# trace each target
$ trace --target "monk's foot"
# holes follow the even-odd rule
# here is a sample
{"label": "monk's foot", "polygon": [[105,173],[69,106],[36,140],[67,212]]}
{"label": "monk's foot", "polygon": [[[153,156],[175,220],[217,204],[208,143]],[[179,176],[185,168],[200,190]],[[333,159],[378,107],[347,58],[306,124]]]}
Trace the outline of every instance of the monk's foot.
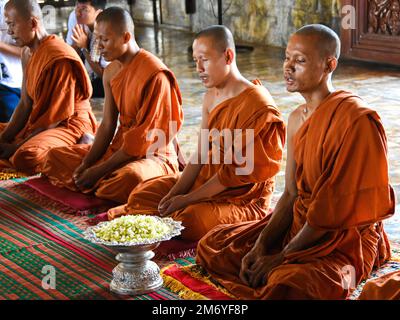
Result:
{"label": "monk's foot", "polygon": [[79,144],[92,144],[94,140],[95,137],[91,134],[87,133],[84,133],[78,143]]}

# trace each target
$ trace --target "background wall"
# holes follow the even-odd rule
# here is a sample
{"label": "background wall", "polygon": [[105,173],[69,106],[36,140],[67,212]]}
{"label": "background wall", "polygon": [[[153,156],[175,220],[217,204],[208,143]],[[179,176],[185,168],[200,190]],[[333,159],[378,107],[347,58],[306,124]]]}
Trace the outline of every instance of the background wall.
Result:
{"label": "background wall", "polygon": [[[338,23],[340,15],[340,0],[223,0],[224,10],[223,23],[232,30],[237,40],[250,43],[254,43],[284,47],[290,34],[302,25],[310,23],[323,23],[338,30]],[[192,32],[196,32],[209,25],[218,23],[217,14],[217,0],[196,0],[196,13],[192,15],[185,14],[185,0],[158,0],[157,4],[161,3],[163,24],[167,26],[182,28]],[[137,22],[153,22],[152,0],[136,0],[132,7],[133,16]]]}

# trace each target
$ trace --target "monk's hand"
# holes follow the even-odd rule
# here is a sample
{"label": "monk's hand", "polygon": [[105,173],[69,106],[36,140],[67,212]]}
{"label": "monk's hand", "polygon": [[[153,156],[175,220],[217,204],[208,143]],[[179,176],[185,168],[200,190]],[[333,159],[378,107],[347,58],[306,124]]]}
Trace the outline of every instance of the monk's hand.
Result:
{"label": "monk's hand", "polygon": [[269,275],[272,270],[282,264],[284,260],[284,256],[282,253],[278,253],[278,254],[259,257],[253,264],[250,269],[248,276],[249,280],[248,281],[249,286],[255,289],[266,284],[268,280]]}
{"label": "monk's hand", "polygon": [[0,143],[0,159],[9,159],[15,153],[18,148],[18,146],[14,144],[6,143]]}
{"label": "monk's hand", "polygon": [[88,48],[88,36],[83,26],[83,25],[76,24],[73,30],[73,33],[71,37],[73,41],[74,41],[78,48],[82,49],[84,48]]}
{"label": "monk's hand", "polygon": [[74,171],[73,175],[73,179],[75,182],[76,183],[79,178],[88,167],[83,161],[80,166]]}
{"label": "monk's hand", "polygon": [[188,206],[191,202],[188,196],[186,195],[176,195],[178,196],[174,196],[163,203],[162,207],[159,210],[161,216],[167,216],[176,211],[184,208]]}
{"label": "monk's hand", "polygon": [[32,53],[29,47],[25,46],[26,47],[23,47],[21,55],[21,62],[22,68],[24,71],[32,55]]}
{"label": "monk's hand", "polygon": [[76,186],[79,190],[84,191],[88,190],[94,187],[97,182],[104,176],[104,172],[98,167],[94,166],[85,170],[79,175],[75,181]]}

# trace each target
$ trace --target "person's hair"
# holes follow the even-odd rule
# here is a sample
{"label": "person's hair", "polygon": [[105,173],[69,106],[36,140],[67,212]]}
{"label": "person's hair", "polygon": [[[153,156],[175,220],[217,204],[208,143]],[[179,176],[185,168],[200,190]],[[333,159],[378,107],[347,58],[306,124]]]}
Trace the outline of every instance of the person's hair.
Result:
{"label": "person's hair", "polygon": [[311,24],[304,26],[295,32],[295,35],[306,36],[312,36],[317,38],[316,41],[318,41],[318,47],[321,48],[321,55],[325,57],[326,56],[333,56],[338,60],[340,56],[341,46],[341,42],[338,35],[334,31],[328,27],[324,25],[320,24]]}
{"label": "person's hair", "polygon": [[22,18],[27,19],[32,18],[30,17],[35,17],[41,20],[43,19],[43,17],[41,9],[37,1],[35,0],[10,0],[6,3],[5,8],[7,9],[11,7],[15,9]]}
{"label": "person's hair", "polygon": [[101,12],[96,19],[96,23],[107,22],[113,27],[116,32],[120,33],[129,32],[134,36],[134,23],[132,18],[129,12],[119,7],[109,7]]}
{"label": "person's hair", "polygon": [[76,3],[88,3],[92,6],[97,10],[104,10],[106,6],[107,2],[107,0],[77,0]]}
{"label": "person's hair", "polygon": [[202,30],[195,35],[195,39],[194,40],[204,37],[212,38],[214,44],[216,48],[217,49],[223,52],[227,49],[229,48],[233,50],[235,50],[235,44],[233,36],[231,32],[227,27],[220,25],[212,25]]}

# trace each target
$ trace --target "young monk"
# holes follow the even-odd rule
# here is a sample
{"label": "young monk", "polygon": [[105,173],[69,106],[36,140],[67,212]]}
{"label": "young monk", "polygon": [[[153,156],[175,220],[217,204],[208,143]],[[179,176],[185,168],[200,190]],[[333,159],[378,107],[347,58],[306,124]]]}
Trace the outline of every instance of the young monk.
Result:
{"label": "young monk", "polygon": [[[140,182],[155,177],[179,172],[177,155],[173,142],[176,136],[176,131],[180,129],[183,119],[181,95],[174,75],[158,58],[138,46],[134,38],[134,24],[128,12],[120,8],[110,7],[99,14],[96,19],[95,33],[99,40],[99,47],[104,58],[108,61],[113,61],[104,71],[103,79],[105,91],[105,98],[103,120],[96,135],[93,145],[81,145],[52,149],[48,156],[44,171],[54,185],[88,193],[93,191],[97,197],[125,203],[131,190]],[[165,135],[165,143],[148,158],[149,148],[159,142],[157,134],[151,133],[158,130]],[[115,135],[115,130],[119,119],[120,125]]]}
{"label": "young monk", "polygon": [[85,133],[91,134],[95,133],[96,123],[89,101],[92,91],[90,80],[80,59],[76,52],[61,39],[53,35],[48,35],[43,25],[41,9],[35,0],[10,0],[5,7],[5,17],[8,28],[8,32],[13,38],[18,46],[25,47],[22,54],[23,76],[22,92],[20,101],[9,123],[0,125],[0,168],[11,167],[28,174],[40,173],[47,151],[51,148],[76,144]]}
{"label": "young monk", "polygon": [[288,141],[285,190],[272,215],[260,221],[221,226],[214,229],[201,240],[197,249],[197,263],[201,265],[218,281],[234,295],[242,299],[342,299],[347,297],[349,290],[369,275],[373,267],[387,259],[390,254],[389,245],[381,220],[390,217],[394,212],[394,194],[389,184],[386,136],[379,116],[366,105],[358,96],[346,91],[334,91],[331,80],[332,74],[337,67],[340,50],[340,40],[332,30],[322,25],[309,25],[300,29],[289,39],[283,68],[287,91],[300,93],[306,102],[291,113],[288,124]]}
{"label": "young monk", "polygon": [[[280,113],[268,91],[257,81],[253,84],[241,75],[236,64],[235,44],[231,32],[224,26],[211,26],[196,35],[193,45],[193,57],[202,83],[208,89],[203,101],[201,132],[196,153],[180,177],[176,175],[153,179],[140,185],[133,190],[126,205],[108,211],[108,216],[110,220],[121,215],[132,214],[149,214],[167,216],[183,222],[185,228],[182,234],[184,240],[197,241],[210,230],[219,224],[261,219],[267,215],[271,196],[274,189],[274,177],[278,172],[280,167],[285,137],[285,126]],[[244,155],[245,159],[241,164],[236,154]]]}

